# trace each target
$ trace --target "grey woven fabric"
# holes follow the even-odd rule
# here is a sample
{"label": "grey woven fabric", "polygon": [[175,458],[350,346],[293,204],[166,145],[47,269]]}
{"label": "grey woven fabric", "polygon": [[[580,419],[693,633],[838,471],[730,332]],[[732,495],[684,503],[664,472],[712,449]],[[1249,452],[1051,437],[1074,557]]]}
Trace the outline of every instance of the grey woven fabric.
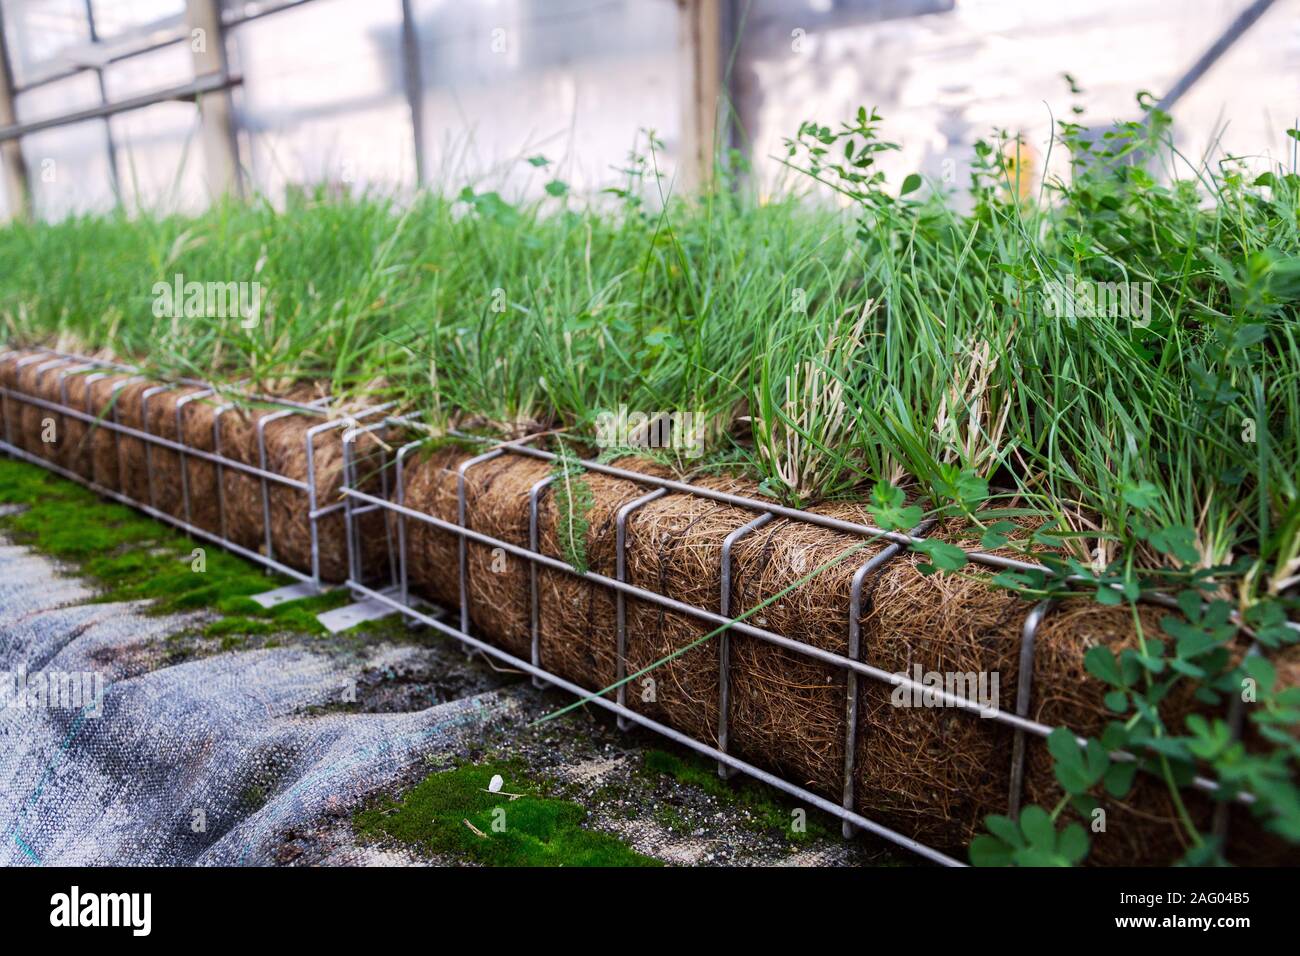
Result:
{"label": "grey woven fabric", "polygon": [[[0,865],[272,864],[285,835],[336,811],[349,809],[434,755],[451,753],[516,707],[510,697],[490,691],[410,713],[303,713],[336,702],[367,662],[336,657],[299,646],[225,653],[169,666],[165,639],[194,623],[188,618],[145,615],[136,604],[83,604],[92,594],[36,554],[0,543],[0,709]],[[98,675],[103,697],[78,707],[19,705],[14,674],[38,675]],[[334,862],[363,862],[364,851],[353,849]],[[389,647],[374,653],[400,657],[403,650]]]}

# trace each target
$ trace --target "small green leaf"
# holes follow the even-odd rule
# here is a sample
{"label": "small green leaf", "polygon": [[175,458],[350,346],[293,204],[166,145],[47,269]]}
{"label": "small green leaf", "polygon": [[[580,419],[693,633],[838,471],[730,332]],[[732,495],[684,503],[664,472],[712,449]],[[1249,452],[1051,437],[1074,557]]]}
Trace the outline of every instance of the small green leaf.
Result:
{"label": "small green leaf", "polygon": [[1095,597],[1098,603],[1104,606],[1118,606],[1124,602],[1124,595],[1107,584],[1102,584],[1098,586]]}
{"label": "small green leaf", "polygon": [[983,550],[996,550],[1004,546],[1009,539],[1009,535],[1016,530],[1016,525],[1010,521],[1002,520],[993,523],[987,528],[981,538],[980,545]]}
{"label": "small green leaf", "polygon": [[1124,687],[1128,685],[1113,654],[1108,648],[1099,645],[1091,648],[1085,653],[1084,663],[1086,671],[1113,687]]}
{"label": "small green leaf", "polygon": [[969,850],[970,861],[974,867],[1004,867],[1012,865],[1012,848],[1002,841],[987,835],[979,835],[972,840]]}
{"label": "small green leaf", "polygon": [[871,502],[868,509],[872,515],[873,519],[881,529],[888,531],[907,531],[919,524],[924,514],[919,506],[904,506],[905,494],[902,489],[882,480],[876,483],[872,491]]}
{"label": "small green leaf", "polygon": [[1149,535],[1149,543],[1160,552],[1174,557],[1186,564],[1194,564],[1201,556],[1195,545],[1196,536],[1191,528],[1181,525],[1172,525],[1167,527],[1154,530]]}
{"label": "small green leaf", "polygon": [[1111,721],[1107,725],[1100,738],[1103,746],[1112,751],[1127,748],[1129,741],[1129,729],[1120,721]]}
{"label": "small green leaf", "polygon": [[1020,817],[1020,826],[1031,848],[1046,853],[1054,853],[1056,846],[1056,834],[1053,822],[1046,810],[1036,805],[1030,805],[1022,810]]}
{"label": "small green leaf", "polygon": [[1059,855],[1063,857],[1071,864],[1078,864],[1086,858],[1089,850],[1089,839],[1085,830],[1078,822],[1072,822],[1066,826],[1061,833],[1057,842],[1057,848]]}
{"label": "small green leaf", "polygon": [[1202,631],[1193,631],[1178,638],[1175,645],[1177,658],[1186,659],[1195,658],[1218,646],[1218,642],[1213,634],[1208,634]]}
{"label": "small green leaf", "polygon": [[1270,661],[1261,655],[1249,655],[1242,661],[1242,668],[1246,675],[1254,680],[1262,692],[1266,694],[1273,690],[1276,680],[1276,669]]}
{"label": "small green leaf", "polygon": [[1135,485],[1126,485],[1121,493],[1123,501],[1139,511],[1149,511],[1157,505],[1159,500],[1159,488],[1148,482],[1142,482]]}
{"label": "small green leaf", "polygon": [[944,571],[956,571],[962,568],[967,562],[966,554],[962,549],[949,543],[933,539],[912,543],[912,550],[922,553],[928,557],[935,567]]}
{"label": "small green leaf", "polygon": [[1107,793],[1117,798],[1124,798],[1129,792],[1140,764],[1135,761],[1113,763],[1105,774],[1104,785]]}
{"label": "small green leaf", "polygon": [[1057,728],[1048,736],[1048,748],[1054,759],[1053,772],[1061,786],[1070,794],[1081,794],[1089,788],[1088,776],[1081,751],[1071,732],[1064,728]]}
{"label": "small green leaf", "polygon": [[985,825],[989,832],[1010,846],[1015,847],[1020,847],[1025,845],[1024,839],[1018,824],[1007,816],[994,814],[985,818]]}
{"label": "small green leaf", "polygon": [[1109,767],[1110,761],[1106,748],[1095,738],[1088,738],[1084,752],[1085,758],[1086,772],[1090,780],[1094,783],[1101,779]]}

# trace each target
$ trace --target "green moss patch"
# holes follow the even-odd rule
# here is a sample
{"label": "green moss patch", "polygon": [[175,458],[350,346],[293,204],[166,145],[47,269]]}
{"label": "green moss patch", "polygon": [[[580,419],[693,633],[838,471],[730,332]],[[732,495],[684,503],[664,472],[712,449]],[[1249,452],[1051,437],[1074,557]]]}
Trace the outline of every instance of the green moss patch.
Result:
{"label": "green moss patch", "polygon": [[[429,775],[399,800],[387,797],[354,817],[357,834],[369,839],[388,837],[417,848],[427,854],[446,853],[465,856],[489,866],[659,866],[656,860],[637,853],[613,836],[581,827],[588,813],[580,804],[542,795],[538,784],[524,779],[512,764],[467,765]],[[501,793],[487,791],[493,775],[500,774],[505,782]]]}
{"label": "green moss patch", "polygon": [[801,830],[794,827],[796,803],[776,798],[774,791],[748,778],[739,778],[732,782],[724,781],[718,777],[715,764],[693,755],[679,756],[659,749],[649,749],[644,755],[642,772],[651,777],[667,776],[681,784],[695,787],[720,800],[748,810],[756,828],[771,831],[779,831],[792,842],[802,843],[817,839],[838,838],[838,827],[829,816],[807,808]]}
{"label": "green moss patch", "polygon": [[[0,518],[0,527],[12,540],[72,565],[100,589],[95,600],[102,602],[147,600],[155,614],[211,609],[222,616],[204,628],[204,636],[223,638],[223,649],[239,646],[244,637],[280,633],[324,634],[315,614],[348,603],[346,592],[336,591],[266,609],[251,600],[251,596],[291,582],[287,577],[267,574],[263,569],[212,544],[198,541],[123,505],[107,502],[83,487],[32,464],[0,458],[0,504],[26,505],[24,511]],[[203,550],[200,564],[195,549]]]}

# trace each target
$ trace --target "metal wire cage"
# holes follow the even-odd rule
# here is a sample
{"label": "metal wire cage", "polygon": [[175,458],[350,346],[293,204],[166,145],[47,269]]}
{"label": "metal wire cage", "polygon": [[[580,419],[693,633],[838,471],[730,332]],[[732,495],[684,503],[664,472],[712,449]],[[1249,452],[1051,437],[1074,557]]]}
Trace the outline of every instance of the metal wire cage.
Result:
{"label": "metal wire cage", "polygon": [[[615,714],[620,727],[642,726],[716,761],[721,777],[742,772],[839,819],[845,838],[863,830],[941,866],[965,865],[948,854],[877,822],[854,810],[854,762],[859,729],[860,678],[928,693],[971,716],[994,720],[1013,729],[1013,743],[1006,801],[1008,816],[1019,815],[1029,739],[1048,737],[1056,728],[1031,719],[1035,635],[1056,604],[1048,599],[1032,607],[1020,632],[1019,673],[1013,714],[875,667],[866,661],[861,634],[865,582],[927,533],[930,521],[904,535],[591,460],[581,462],[583,468],[640,484],[647,492],[618,508],[615,520],[615,576],[574,568],[571,564],[539,550],[539,502],[554,477],[541,478],[528,491],[528,547],[468,528],[466,489],[474,468],[507,454],[555,462],[558,455],[533,446],[531,437],[500,443],[453,431],[455,437],[492,446],[460,463],[456,471],[457,521],[453,522],[410,508],[404,500],[406,470],[411,457],[429,439],[419,438],[397,446],[384,466],[393,469],[395,494],[384,498],[357,488],[356,440],[366,433],[412,425],[410,418],[391,417],[351,429],[343,436],[345,521],[350,546],[357,551],[357,518],[375,510],[389,515],[396,529],[392,579],[385,588],[368,585],[353,574],[346,583],[357,599],[386,607],[532,676],[537,685],[552,685]],[[730,638],[732,631],[837,668],[845,673],[845,744],[841,799],[837,802],[729,753]],[[838,654],[733,617],[731,551],[738,540],[777,517],[791,518],[867,538],[883,539],[889,544],[859,567],[853,576],[847,620],[848,653]],[[718,630],[718,721],[716,745],[631,709],[625,696],[628,678],[626,600],[630,597],[691,617]],[[721,550],[720,591],[717,608],[699,607],[627,582],[627,520],[638,509],[670,492],[700,496],[750,510],[756,517],[724,538]],[[539,567],[584,579],[612,592],[616,608],[616,684],[611,688],[584,687],[542,666],[538,576]],[[527,561],[531,648],[527,661],[472,633],[469,614],[470,568],[467,547],[471,541]],[[457,536],[458,614],[424,606],[411,594],[408,522],[416,522]],[[1037,564],[971,551],[970,559],[994,568],[1040,569]],[[1226,836],[1230,801],[1216,806],[1214,832]],[[1198,775],[1192,785],[1211,795],[1219,788],[1214,781]],[[1166,595],[1150,594],[1143,599],[1166,606],[1174,604]],[[1135,761],[1134,754],[1117,750],[1111,760]],[[1232,802],[1250,804],[1254,797],[1242,792]],[[1241,714],[1233,714],[1234,733],[1240,734]]]}
{"label": "metal wire cage", "polygon": [[[259,416],[255,426],[258,465],[249,464],[221,451],[221,417],[239,407],[234,398],[225,398],[207,384],[187,379],[146,388],[140,395],[143,429],[122,424],[116,399],[129,384],[149,380],[130,366],[43,349],[13,360],[19,369],[33,364],[38,387],[47,375],[55,375],[59,402],[0,385],[5,431],[0,448],[11,456],[38,465],[199,538],[208,541],[298,582],[269,601],[274,603],[321,591],[327,584],[321,573],[320,521],[345,509],[345,501],[319,501],[316,477],[316,437],[343,429],[391,409],[391,403],[358,410],[347,416],[332,415],[324,406],[328,399],[307,403],[253,394],[237,396],[240,400],[275,406],[275,410]],[[88,432],[101,428],[111,435],[122,490],[112,489],[49,458],[20,447],[13,432],[16,410],[26,405],[82,423]],[[163,393],[191,389],[175,401],[176,435],[182,435],[186,408],[197,401],[210,400],[218,402],[213,413],[213,451],[206,450],[148,431],[148,403]],[[301,521],[310,535],[310,560],[300,567],[278,560],[271,511],[271,486],[290,489],[301,494]],[[257,480],[260,494],[263,540],[260,550],[233,541],[230,531],[231,514],[225,498],[225,471],[230,470]],[[304,480],[279,473],[268,468],[266,428],[272,422],[292,415],[320,420],[304,431],[303,446],[307,472]],[[219,527],[215,531],[195,524],[188,463],[192,459],[212,463],[216,473],[215,490]],[[155,449],[167,449],[179,459],[181,517],[158,507],[158,487],[153,458]],[[93,381],[110,375],[125,376],[114,383],[107,408],[95,410],[87,393],[86,407],[76,407],[68,398],[69,376],[85,373]],[[147,500],[131,493],[121,472],[123,438],[142,443],[147,474]]]}
{"label": "metal wire cage", "polygon": [[[419,433],[416,417],[392,414],[392,403],[367,407],[345,416],[330,415],[322,401],[303,403],[249,396],[281,407],[257,419],[258,466],[238,460],[220,450],[220,416],[238,407],[204,383],[189,380],[151,386],[141,393],[141,403],[181,387],[198,389],[176,400],[177,436],[186,406],[204,399],[217,400],[212,451],[120,423],[114,400],[105,411],[76,407],[68,400],[67,377],[74,374],[127,376],[112,385],[113,400],[128,383],[147,380],[134,368],[45,349],[15,359],[0,352],[0,360],[35,366],[36,380],[55,372],[60,402],[0,385],[5,432],[0,451],[42,467],[298,582],[257,597],[267,606],[316,593],[330,586],[322,577],[319,522],[341,512],[348,570],[342,585],[374,615],[395,612],[530,675],[536,684],[554,686],[615,714],[620,727],[642,726],[717,762],[719,775],[746,774],[840,820],[845,837],[863,830],[938,865],[962,866],[953,856],[874,821],[855,809],[855,759],[860,731],[861,678],[925,693],[946,705],[1009,727],[1014,735],[1005,807],[1010,817],[1019,814],[1029,741],[1049,736],[1056,728],[1032,719],[1035,637],[1055,603],[1042,601],[1029,612],[1021,628],[1014,713],[872,666],[861,636],[867,582],[929,531],[929,521],[904,534],[591,460],[580,462],[587,470],[637,483],[646,492],[619,507],[615,516],[615,575],[577,568],[540,550],[539,505],[554,477],[538,479],[528,491],[528,546],[468,528],[466,490],[478,466],[510,454],[554,463],[558,455],[535,446],[535,436],[502,443],[454,432],[455,438],[484,444],[485,450],[462,461],[455,471],[457,520],[453,522],[409,507],[405,499],[406,473],[413,455],[430,439],[421,437],[398,444],[392,435]],[[735,755],[730,749],[731,637],[734,632],[843,671],[845,731],[843,773],[838,802]],[[852,577],[847,618],[847,653],[836,653],[735,617],[732,595],[732,550],[740,540],[779,516],[885,544]],[[716,630],[718,648],[716,744],[631,709],[626,699],[629,597],[686,616]],[[720,548],[720,590],[716,607],[700,607],[627,581],[627,522],[638,509],[670,493],[697,496],[751,511],[755,517],[726,536]],[[542,666],[538,569],[584,579],[611,593],[616,607],[616,681],[612,688],[584,687]],[[147,500],[108,487],[17,444],[12,429],[15,408],[26,404],[111,433],[120,468],[122,439],[141,441],[146,456]],[[526,660],[471,632],[469,543],[489,546],[527,562],[530,653]],[[219,476],[228,468],[258,481],[265,537],[260,551],[239,544],[230,537],[221,479],[215,482],[221,526],[217,532],[194,524],[186,461],[191,458],[212,463]],[[458,608],[450,613],[419,600],[410,583],[410,521],[456,536]],[[270,513],[272,485],[297,491],[303,502],[297,517],[310,531],[310,562],[302,568],[278,560]],[[304,431],[305,481],[267,468],[266,425],[293,414],[320,420]],[[314,438],[337,430],[342,445],[342,481],[338,501],[318,500]],[[151,454],[163,448],[179,456],[183,518],[159,508]],[[386,562],[376,574],[364,561],[363,519],[382,515]],[[999,569],[1048,570],[1034,563],[981,552],[967,552],[971,562]],[[1247,792],[1215,807],[1214,834],[1226,837],[1231,804],[1254,802]],[[1211,795],[1219,788],[1215,781],[1197,776],[1192,786]],[[1177,605],[1168,596],[1152,593],[1142,599],[1166,607]],[[1234,734],[1240,734],[1242,714],[1237,707],[1230,716]],[[1133,762],[1135,755],[1118,750],[1110,759]],[[358,454],[358,439],[379,437]],[[365,618],[343,616],[345,624]]]}

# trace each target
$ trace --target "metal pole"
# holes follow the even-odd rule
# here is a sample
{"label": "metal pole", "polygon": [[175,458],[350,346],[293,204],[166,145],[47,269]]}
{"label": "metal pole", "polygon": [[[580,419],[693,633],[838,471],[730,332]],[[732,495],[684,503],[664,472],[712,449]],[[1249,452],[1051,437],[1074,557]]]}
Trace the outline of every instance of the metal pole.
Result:
{"label": "metal pole", "polygon": [[[530,616],[530,655],[532,663],[535,667],[541,668],[540,643],[540,598],[538,584],[538,568],[534,562],[528,562],[529,574]],[[531,551],[540,553],[539,506],[541,493],[555,480],[556,475],[548,475],[532,485],[529,492],[529,546]],[[535,687],[540,689],[545,684],[535,675],[532,680]]]}
{"label": "metal pole", "polygon": [[[157,385],[145,390],[141,395],[140,404],[140,426],[142,431],[149,433],[149,399],[155,395],[164,393],[173,389],[172,385]],[[145,460],[149,498],[149,505],[156,508],[157,504],[152,453],[153,442],[144,442]]]}
{"label": "metal pole", "polygon": [[[504,454],[504,449],[496,449],[469,459],[459,465],[456,473],[457,485],[457,523],[462,528],[467,527],[466,473],[468,469],[480,463],[490,461]],[[466,539],[462,536],[458,540],[458,572],[460,607],[460,622],[462,631],[468,632],[470,623],[469,610],[468,565],[468,551]]]}
{"label": "metal pole", "polygon": [[[227,194],[239,195],[241,191],[238,150],[232,98],[228,90],[217,90],[202,96],[197,102],[200,119],[200,132],[205,160],[208,187],[214,198]],[[219,0],[186,0],[186,17],[190,30],[190,43],[196,77],[210,76],[227,77],[229,72],[225,41],[225,29],[222,20]]]}
{"label": "metal pole", "polygon": [[[117,204],[122,206],[122,194],[116,147],[110,117],[105,114],[103,121],[106,139],[106,147],[111,187]],[[84,4],[89,38],[92,44],[99,43],[95,20],[92,0],[85,0]],[[94,70],[101,101],[105,107],[109,104],[103,68],[96,66]]]}
{"label": "metal pole", "polygon": [[[869,607],[869,602],[864,603],[863,592],[868,577],[876,575],[883,566],[905,551],[900,545],[890,544],[860,567],[851,581],[849,607],[847,656],[854,661],[861,660],[861,621],[864,613]],[[846,680],[845,727],[845,745],[842,781],[842,806],[847,811],[853,811],[856,795],[855,780],[860,702],[860,692],[857,673],[848,669],[845,673]],[[912,530],[912,534],[924,534],[935,522],[930,518]],[[855,831],[851,823],[846,818],[842,822],[842,835],[846,838],[852,837]]]}
{"label": "metal pole", "polygon": [[[1028,718],[1031,703],[1035,648],[1037,631],[1042,622],[1057,604],[1056,599],[1047,599],[1038,603],[1027,616],[1022,626],[1018,666],[1016,713],[1019,717]],[[1009,787],[1008,814],[1012,820],[1018,819],[1022,797],[1026,750],[1026,740],[1024,730],[1017,727],[1014,732]]]}
{"label": "metal pole", "polygon": [[723,46],[724,19],[721,0],[684,0],[681,10],[680,53],[686,77],[683,132],[683,146],[678,178],[682,186],[692,191],[708,184],[712,177],[714,152],[716,144],[719,103],[723,90]]}
{"label": "metal pole", "polygon": [[405,92],[411,114],[417,189],[424,184],[426,173],[424,150],[423,86],[422,73],[417,31],[414,19],[411,0],[402,0],[402,29],[401,34]]}
{"label": "metal pole", "polygon": [[[11,218],[18,219],[29,219],[33,215],[28,172],[19,141],[0,141],[0,165]],[[4,23],[2,6],[0,6],[0,128],[17,125],[15,106],[14,84]]]}
{"label": "metal pole", "polygon": [[1154,108],[1167,113],[1173,106],[1270,7],[1274,0],[1257,0],[1242,12],[1161,99]]}
{"label": "metal pole", "polygon": [[[400,513],[397,517],[399,592],[403,605],[409,604],[409,579],[407,549],[406,517]],[[405,487],[404,462],[408,454],[424,443],[420,439],[403,445],[398,451],[396,457],[396,480],[395,499],[399,505],[405,505]]]}
{"label": "metal pole", "polygon": [[[256,425],[256,430],[260,467],[265,473],[268,469],[266,438],[266,427],[271,422],[297,413],[287,409],[259,416]],[[260,484],[266,554],[268,558],[274,558],[273,545],[272,519],[269,490],[267,478],[263,475],[260,480]],[[309,511],[314,510],[314,503],[309,503]]]}

